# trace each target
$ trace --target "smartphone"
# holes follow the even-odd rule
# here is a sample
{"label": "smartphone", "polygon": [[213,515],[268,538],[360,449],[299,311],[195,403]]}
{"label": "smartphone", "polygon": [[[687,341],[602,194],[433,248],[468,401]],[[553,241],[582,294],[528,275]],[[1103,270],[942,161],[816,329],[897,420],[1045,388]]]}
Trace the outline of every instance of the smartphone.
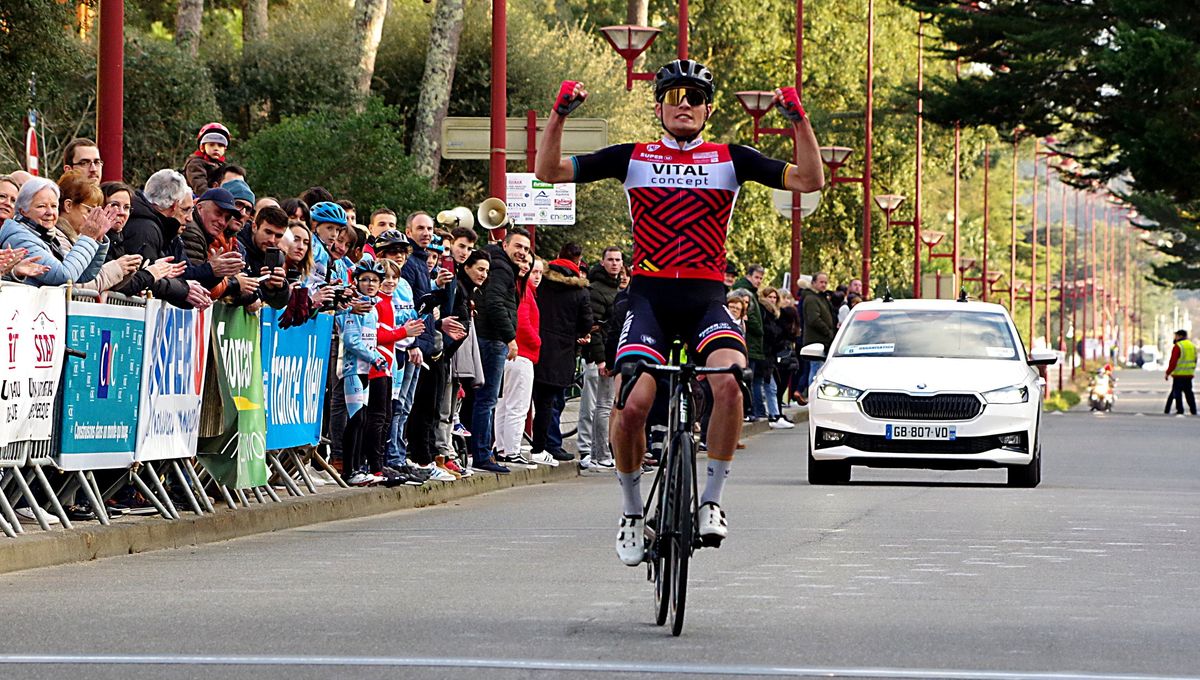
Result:
{"label": "smartphone", "polygon": [[284,267],[285,260],[284,255],[282,250],[276,247],[270,247],[265,250],[264,265],[265,266],[270,269],[280,268]]}
{"label": "smartphone", "polygon": [[451,256],[444,256],[441,262],[441,266],[442,268],[452,272],[455,271],[455,264]]}

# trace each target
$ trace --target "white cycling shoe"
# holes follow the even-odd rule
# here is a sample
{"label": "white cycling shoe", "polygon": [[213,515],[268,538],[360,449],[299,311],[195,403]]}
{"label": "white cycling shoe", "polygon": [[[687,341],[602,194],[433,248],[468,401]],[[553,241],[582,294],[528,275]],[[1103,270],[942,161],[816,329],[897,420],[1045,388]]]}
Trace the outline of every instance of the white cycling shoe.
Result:
{"label": "white cycling shoe", "polygon": [[633,567],[643,563],[645,552],[645,521],[643,517],[634,517],[622,516],[616,543],[616,550],[619,558],[623,564]]}
{"label": "white cycling shoe", "polygon": [[720,547],[722,541],[727,537],[728,525],[724,511],[715,503],[706,503],[700,506],[698,514],[700,540],[703,547]]}

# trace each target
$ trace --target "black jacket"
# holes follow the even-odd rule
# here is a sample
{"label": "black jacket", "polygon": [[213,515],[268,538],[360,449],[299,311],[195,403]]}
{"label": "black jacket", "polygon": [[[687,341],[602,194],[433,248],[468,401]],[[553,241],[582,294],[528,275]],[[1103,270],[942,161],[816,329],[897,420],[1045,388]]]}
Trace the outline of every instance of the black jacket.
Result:
{"label": "black jacket", "polygon": [[[451,284],[456,290],[453,300],[452,314],[469,332],[472,322],[472,307],[478,310],[482,305],[482,290],[473,283],[466,274],[461,265],[456,265],[456,280]],[[444,354],[447,358],[452,357],[468,338],[469,334],[456,341],[448,341],[445,346]]]}
{"label": "black jacket", "polygon": [[771,363],[781,356],[787,347],[790,340],[785,320],[781,316],[776,316],[770,309],[764,306],[762,310],[763,326],[763,350],[766,360]]}
{"label": "black jacket", "polygon": [[831,310],[826,298],[822,295],[810,289],[803,289],[802,294],[802,306],[804,325],[803,342],[807,344],[820,343],[828,350],[836,329]]}
{"label": "black jacket", "polygon": [[590,299],[593,319],[590,343],[583,350],[584,360],[590,364],[605,361],[605,345],[607,333],[608,320],[612,315],[613,305],[619,290],[619,279],[608,274],[601,264],[597,263],[591,267],[588,273],[588,279],[590,283]]}
{"label": "black jacket", "polygon": [[[252,225],[248,222],[237,235],[237,240],[241,245],[246,264],[244,272],[247,276],[258,277],[265,266],[265,253],[254,244],[253,238]],[[290,295],[290,287],[286,284],[279,288],[267,288],[260,283],[257,295],[266,304],[276,309],[282,309],[286,308]]]}
{"label": "black jacket", "polygon": [[[508,343],[516,338],[517,312],[521,295],[517,285],[518,269],[499,244],[491,244],[485,249],[491,260],[488,278],[483,285],[483,303],[476,320],[477,325],[476,332],[480,340],[498,341]],[[546,320],[543,315],[543,327]]]}
{"label": "black jacket", "polygon": [[[180,225],[175,219],[163,216],[154,209],[146,198],[142,190],[136,190],[132,200],[130,217],[122,231],[122,254],[141,254],[144,261],[151,264],[165,256],[173,256],[176,263],[188,261],[178,234]],[[165,278],[155,282],[149,273],[143,271],[136,274],[111,290],[128,295],[136,295],[148,290],[156,297],[180,308],[192,308],[186,300],[190,290],[185,277],[171,279]]]}
{"label": "black jacket", "polygon": [[592,327],[592,309],[587,277],[556,260],[547,266],[544,277],[538,289],[538,304],[540,315],[540,335],[542,344],[538,362],[535,367],[535,382],[566,388],[574,382],[577,352],[579,348],[578,339],[588,335]]}
{"label": "black jacket", "polygon": [[[428,251],[418,245],[410,239],[412,250],[402,269],[402,278],[409,283],[413,293],[413,301],[415,306],[419,308],[422,296],[431,292],[432,286],[428,266]],[[436,330],[431,318],[426,318],[426,331],[415,340],[413,347],[421,350],[423,356],[428,357],[427,361],[432,360],[433,350],[435,345],[434,334]]]}

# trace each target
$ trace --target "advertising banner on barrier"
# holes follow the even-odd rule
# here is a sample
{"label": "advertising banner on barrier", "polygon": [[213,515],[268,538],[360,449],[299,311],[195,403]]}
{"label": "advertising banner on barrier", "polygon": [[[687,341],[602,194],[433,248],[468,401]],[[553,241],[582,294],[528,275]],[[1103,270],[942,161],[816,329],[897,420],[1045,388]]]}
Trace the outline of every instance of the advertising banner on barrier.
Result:
{"label": "advertising banner on barrier", "polygon": [[241,308],[216,303],[212,308],[213,366],[221,400],[221,427],[219,435],[200,439],[201,461],[218,482],[230,488],[247,488],[265,485],[267,481],[266,453],[266,430],[260,344],[260,326],[258,318]]}
{"label": "advertising banner on barrier", "polygon": [[145,348],[145,308],[72,301],[68,304],[67,346],[87,353],[86,359],[68,358],[62,389],[61,433],[57,465],[67,471],[127,467],[133,462],[136,449],[142,370]]}
{"label": "advertising banner on barrier", "polygon": [[136,461],[148,461],[192,457],[196,452],[200,420],[201,399],[209,337],[209,319],[211,312],[181,309],[151,299],[147,303],[141,398],[137,440]]}
{"label": "advertising banner on barrier", "polygon": [[66,321],[66,288],[36,287],[18,284],[0,285],[0,367],[4,368],[0,380],[0,447],[16,441],[48,441],[52,436],[54,420],[54,406],[59,386],[63,361]]}
{"label": "advertising banner on barrier", "polygon": [[283,329],[278,328],[279,311],[264,306],[261,315],[264,384],[266,388],[266,449],[271,450],[319,443],[333,322],[332,315],[321,314],[302,325]]}

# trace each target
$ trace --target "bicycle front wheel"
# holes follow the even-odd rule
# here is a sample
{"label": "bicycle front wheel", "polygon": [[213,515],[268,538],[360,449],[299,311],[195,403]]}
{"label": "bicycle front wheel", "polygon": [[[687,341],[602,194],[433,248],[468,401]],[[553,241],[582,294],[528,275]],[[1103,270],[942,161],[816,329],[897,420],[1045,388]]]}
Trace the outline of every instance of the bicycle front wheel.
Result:
{"label": "bicycle front wheel", "polygon": [[651,554],[650,566],[655,585],[655,623],[660,626],[665,624],[670,614],[674,591],[672,587],[674,571],[673,544],[670,535],[674,522],[672,518],[673,494],[673,487],[671,470],[665,467],[660,469],[656,487],[657,493],[655,514],[652,519],[655,537],[650,546]]}
{"label": "bicycle front wheel", "polygon": [[667,457],[671,460],[672,473],[671,477],[672,501],[671,513],[674,528],[670,533],[670,557],[673,561],[671,598],[672,634],[677,637],[682,633],[686,602],[689,561],[694,548],[695,510],[693,477],[694,471],[691,434],[676,433],[674,449]]}

